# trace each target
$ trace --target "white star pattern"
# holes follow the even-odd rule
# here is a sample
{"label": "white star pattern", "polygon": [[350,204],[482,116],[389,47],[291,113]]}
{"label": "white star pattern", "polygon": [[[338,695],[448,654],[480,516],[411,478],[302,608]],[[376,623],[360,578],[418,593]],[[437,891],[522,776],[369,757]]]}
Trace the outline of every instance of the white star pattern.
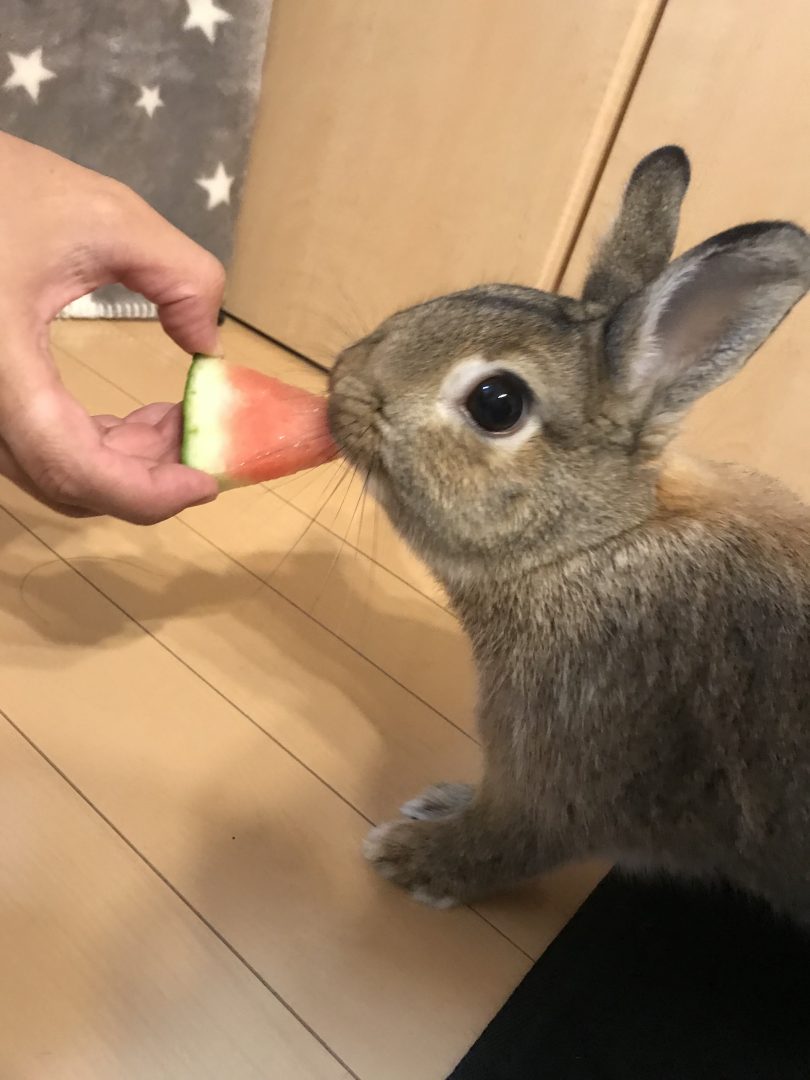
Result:
{"label": "white star pattern", "polygon": [[186,0],[188,8],[188,14],[184,24],[184,30],[199,29],[204,33],[210,43],[215,43],[218,24],[232,21],[232,14],[217,6],[212,0]]}
{"label": "white star pattern", "polygon": [[38,101],[41,85],[45,81],[56,77],[55,73],[43,66],[42,59],[42,48],[37,48],[25,56],[9,52],[8,57],[13,67],[13,73],[5,80],[4,89],[24,88],[34,102]]}
{"label": "white star pattern", "polygon": [[234,178],[226,173],[223,163],[220,161],[213,176],[196,179],[197,184],[208,193],[208,204],[207,208],[209,211],[222,204],[230,204],[230,191]]}
{"label": "white star pattern", "polygon": [[155,111],[164,104],[160,96],[160,87],[156,86],[149,88],[145,86],[140,86],[141,96],[136,103],[136,107],[144,109],[150,119],[154,116]]}

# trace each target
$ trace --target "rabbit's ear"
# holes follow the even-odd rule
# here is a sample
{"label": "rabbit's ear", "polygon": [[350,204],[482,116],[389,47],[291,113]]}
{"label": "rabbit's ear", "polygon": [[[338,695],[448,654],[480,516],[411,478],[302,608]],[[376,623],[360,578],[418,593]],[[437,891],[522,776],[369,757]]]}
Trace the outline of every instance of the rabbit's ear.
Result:
{"label": "rabbit's ear", "polygon": [[653,280],[663,271],[672,256],[677,234],[681,204],[690,181],[690,168],[687,156],[679,146],[667,146],[654,151],[638,163],[626,187],[620,212],[610,232],[603,242],[589,272],[583,291],[583,300],[602,303],[612,309]]}
{"label": "rabbit's ear", "polygon": [[623,304],[607,323],[605,345],[609,377],[628,421],[641,438],[664,434],[695,400],[737,372],[810,288],[810,236],[798,227],[786,222],[766,222],[736,227],[707,241],[678,258],[649,286]]}

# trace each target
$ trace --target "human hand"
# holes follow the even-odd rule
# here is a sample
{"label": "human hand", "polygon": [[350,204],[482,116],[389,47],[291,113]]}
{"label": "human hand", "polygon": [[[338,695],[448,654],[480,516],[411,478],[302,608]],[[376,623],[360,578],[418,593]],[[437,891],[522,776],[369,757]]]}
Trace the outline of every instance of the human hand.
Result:
{"label": "human hand", "polygon": [[103,285],[119,281],[156,303],[162,326],[185,352],[218,352],[217,317],[225,281],[220,262],[168,223],[128,188],[9,135],[0,134],[0,249],[5,267],[0,271],[0,325],[4,341],[0,355],[0,472],[44,503],[71,516],[108,514],[143,525],[169,518],[185,508],[217,497],[217,484],[212,478],[178,464],[181,424],[179,405],[149,404],[123,419],[107,416],[91,417],[63,386],[49,348],[48,325],[65,305]]}

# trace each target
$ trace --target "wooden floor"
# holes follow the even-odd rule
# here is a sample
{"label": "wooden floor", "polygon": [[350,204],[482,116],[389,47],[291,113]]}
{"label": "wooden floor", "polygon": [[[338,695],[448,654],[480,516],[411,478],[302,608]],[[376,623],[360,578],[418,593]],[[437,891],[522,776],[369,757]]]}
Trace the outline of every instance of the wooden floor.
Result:
{"label": "wooden floor", "polygon": [[[432,780],[474,777],[479,758],[472,718],[472,675],[467,646],[430,577],[401,545],[339,464],[287,481],[241,491],[147,531],[111,521],[73,522],[53,515],[4,483],[0,488],[0,741],[0,1079],[5,1080],[221,1080],[361,1077],[365,1080],[442,1080],[604,871],[602,866],[575,868],[476,910],[437,912],[422,908],[371,874],[358,851],[369,824],[393,816],[399,804]],[[74,322],[55,326],[55,347],[66,383],[93,412],[126,413],[143,401],[179,399],[187,362],[154,324]],[[223,330],[229,357],[315,390],[325,386],[324,375],[233,323]]]}

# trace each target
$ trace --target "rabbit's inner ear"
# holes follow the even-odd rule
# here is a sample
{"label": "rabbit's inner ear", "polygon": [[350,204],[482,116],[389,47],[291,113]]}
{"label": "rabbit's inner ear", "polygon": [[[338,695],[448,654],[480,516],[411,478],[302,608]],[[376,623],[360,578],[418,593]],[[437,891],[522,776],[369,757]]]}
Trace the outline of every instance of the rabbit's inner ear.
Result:
{"label": "rabbit's inner ear", "polygon": [[680,147],[664,147],[648,155],[636,167],[625,190],[619,215],[595,258],[584,287],[583,299],[600,303],[612,309],[655,279],[664,269],[672,256],[677,234],[681,204],[689,183],[690,171],[688,159]]}
{"label": "rabbit's inner ear", "polygon": [[619,309],[608,327],[607,345],[608,361],[617,387],[638,421],[652,424],[677,420],[693,401],[731,377],[761,345],[810,286],[810,239],[802,229],[783,223],[764,223],[728,231],[700,246],[673,263],[658,280]]}

